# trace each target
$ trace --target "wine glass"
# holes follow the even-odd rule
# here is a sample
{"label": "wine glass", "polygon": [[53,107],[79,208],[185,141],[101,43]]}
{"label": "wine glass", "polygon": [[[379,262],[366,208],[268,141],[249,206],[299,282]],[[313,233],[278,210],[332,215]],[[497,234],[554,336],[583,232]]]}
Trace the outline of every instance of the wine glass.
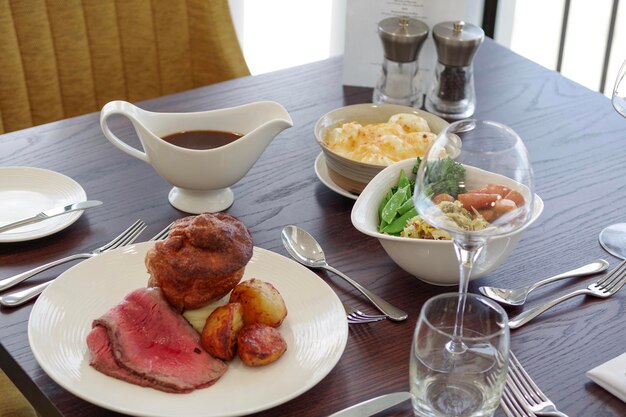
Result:
{"label": "wine glass", "polygon": [[[607,227],[600,232],[599,239],[601,245],[606,251],[619,258],[626,259],[626,223],[617,223]],[[626,61],[624,61],[618,73],[612,95],[612,105],[617,112],[624,117],[626,117]]]}
{"label": "wine glass", "polygon": [[[428,395],[424,400],[440,411],[445,408],[451,412],[445,415],[460,415],[453,410],[459,399],[468,406],[466,416],[479,416],[488,398],[486,391],[498,396],[497,381],[487,380],[487,391],[477,389],[462,378],[452,378],[452,373],[461,373],[468,365],[481,363],[485,370],[506,363],[508,356],[498,354],[490,344],[473,343],[488,336],[471,327],[464,329],[466,307],[469,316],[474,314],[475,303],[485,303],[467,292],[472,267],[489,239],[513,232],[525,225],[531,219],[534,202],[533,174],[527,151],[520,137],[510,128],[497,122],[470,119],[454,122],[442,131],[431,145],[420,163],[416,178],[414,206],[425,221],[451,235],[459,264],[459,291],[455,295],[457,302],[449,307],[454,317],[454,322],[449,331],[441,333],[446,339],[439,344],[439,354],[432,374],[446,381],[444,391],[428,388],[442,382],[434,377],[426,382]],[[508,329],[506,318],[501,326]],[[423,366],[431,366],[422,361]]]}
{"label": "wine glass", "polygon": [[[442,131],[431,145],[421,162],[417,173],[414,197],[415,207],[424,220],[436,227],[446,231],[451,235],[458,260],[460,273],[458,323],[453,334],[462,337],[462,318],[471,270],[486,243],[490,238],[513,232],[528,222],[532,215],[534,194],[533,173],[527,151],[519,135],[510,128],[497,122],[468,119],[455,122]],[[465,346],[452,340],[449,346],[451,352],[463,353]]]}

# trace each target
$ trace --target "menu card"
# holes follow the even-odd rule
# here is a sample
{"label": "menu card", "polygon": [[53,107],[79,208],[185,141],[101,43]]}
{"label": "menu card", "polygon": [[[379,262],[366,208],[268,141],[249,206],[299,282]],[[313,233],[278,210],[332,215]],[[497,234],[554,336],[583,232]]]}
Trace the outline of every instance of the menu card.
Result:
{"label": "menu card", "polygon": [[[346,28],[343,71],[343,85],[374,87],[380,73],[384,55],[382,44],[377,31],[379,22],[386,18],[396,16],[406,16],[420,20],[427,24],[431,30],[435,24],[446,21],[463,20],[465,13],[465,0],[347,0],[346,7]],[[421,90],[424,94],[430,83],[436,60],[436,53],[430,33],[418,57],[418,75]]]}

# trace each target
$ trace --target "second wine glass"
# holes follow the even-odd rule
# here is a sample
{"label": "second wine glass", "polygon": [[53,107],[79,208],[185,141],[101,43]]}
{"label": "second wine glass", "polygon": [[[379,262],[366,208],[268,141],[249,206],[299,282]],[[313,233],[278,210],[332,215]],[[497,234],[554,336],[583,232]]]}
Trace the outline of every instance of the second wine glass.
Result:
{"label": "second wine glass", "polygon": [[[623,222],[610,225],[603,229],[599,236],[599,240],[602,247],[614,256],[624,259],[626,259],[626,223]],[[617,112],[624,117],[626,117],[626,61],[624,61],[617,75],[612,95],[612,105]]]}
{"label": "second wine glass", "polygon": [[[471,270],[489,238],[513,232],[528,222],[532,215],[534,191],[533,173],[526,148],[520,136],[510,128],[497,122],[469,119],[453,123],[443,130],[432,144],[420,164],[416,179],[414,202],[418,212],[428,223],[449,233],[452,237],[459,264],[459,307],[457,324],[454,334],[459,338],[462,334],[461,324]],[[450,346],[451,351],[463,351],[463,345],[453,342]]]}

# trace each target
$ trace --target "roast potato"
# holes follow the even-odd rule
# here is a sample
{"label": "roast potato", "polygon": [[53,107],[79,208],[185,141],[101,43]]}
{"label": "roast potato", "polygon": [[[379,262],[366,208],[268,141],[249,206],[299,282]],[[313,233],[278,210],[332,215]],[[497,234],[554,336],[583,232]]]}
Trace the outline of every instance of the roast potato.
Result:
{"label": "roast potato", "polygon": [[266,365],[275,361],[281,357],[287,348],[286,343],[277,329],[263,324],[251,324],[243,327],[239,333],[238,338],[238,355],[244,364],[255,367]]}
{"label": "roast potato", "polygon": [[240,283],[232,291],[229,302],[234,302],[241,303],[243,310],[243,320],[246,325],[258,323],[267,325],[273,327],[279,327],[288,313],[283,299],[280,294],[270,283],[254,278]]}
{"label": "roast potato", "polygon": [[244,325],[243,320],[243,312],[242,305],[238,303],[230,303],[225,305],[218,307],[211,313],[207,319],[201,334],[201,344],[206,351],[211,355],[222,360],[230,360],[234,358],[237,347],[237,340],[238,334]]}

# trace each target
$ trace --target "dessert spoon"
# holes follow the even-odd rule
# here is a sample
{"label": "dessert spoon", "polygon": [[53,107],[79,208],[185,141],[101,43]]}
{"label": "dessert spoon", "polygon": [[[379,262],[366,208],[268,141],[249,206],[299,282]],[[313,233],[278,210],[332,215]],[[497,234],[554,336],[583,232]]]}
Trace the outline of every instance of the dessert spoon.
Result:
{"label": "dessert spoon", "polygon": [[512,306],[519,306],[524,304],[529,293],[539,287],[552,282],[565,278],[585,276],[599,273],[607,269],[609,264],[603,259],[598,260],[583,266],[554,276],[537,282],[529,286],[516,289],[508,289],[484,286],[479,287],[479,291],[484,295],[500,303]]}
{"label": "dessert spoon", "polygon": [[385,301],[344,274],[329,265],[326,260],[323,250],[317,241],[305,230],[293,225],[289,225],[282,229],[281,236],[283,244],[288,252],[295,260],[304,265],[311,268],[321,268],[331,271],[345,280],[353,286],[359,291],[380,311],[390,319],[396,321],[402,321],[409,317],[407,313],[397,308]]}

